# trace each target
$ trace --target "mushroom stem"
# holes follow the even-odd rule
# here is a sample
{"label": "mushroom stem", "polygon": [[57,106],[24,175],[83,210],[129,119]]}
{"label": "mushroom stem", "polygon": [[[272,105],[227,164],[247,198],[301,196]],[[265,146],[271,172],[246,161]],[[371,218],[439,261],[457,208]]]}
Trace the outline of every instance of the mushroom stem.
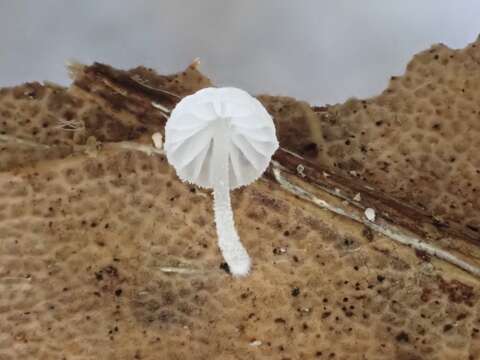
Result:
{"label": "mushroom stem", "polygon": [[216,175],[213,186],[214,200],[214,212],[219,246],[225,260],[229,267],[231,273],[235,276],[244,276],[249,273],[251,261],[249,256],[246,250],[241,243],[235,228],[233,214],[231,206],[229,181],[228,136],[220,131],[214,137],[215,146],[213,148],[213,163],[218,164],[215,170]]}

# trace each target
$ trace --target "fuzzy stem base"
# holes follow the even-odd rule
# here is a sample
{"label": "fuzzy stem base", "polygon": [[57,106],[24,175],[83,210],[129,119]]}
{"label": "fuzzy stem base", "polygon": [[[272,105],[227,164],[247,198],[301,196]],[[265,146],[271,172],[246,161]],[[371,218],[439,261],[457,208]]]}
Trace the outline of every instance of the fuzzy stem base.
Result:
{"label": "fuzzy stem base", "polygon": [[[230,196],[229,180],[228,153],[228,140],[223,132],[219,130],[214,138],[215,144],[213,154],[213,164],[215,164],[214,191],[214,206],[215,220],[219,246],[225,260],[229,267],[231,273],[235,276],[244,276],[249,273],[251,265],[251,261],[247,252],[241,243],[235,228]],[[223,123],[219,126],[225,126]]]}

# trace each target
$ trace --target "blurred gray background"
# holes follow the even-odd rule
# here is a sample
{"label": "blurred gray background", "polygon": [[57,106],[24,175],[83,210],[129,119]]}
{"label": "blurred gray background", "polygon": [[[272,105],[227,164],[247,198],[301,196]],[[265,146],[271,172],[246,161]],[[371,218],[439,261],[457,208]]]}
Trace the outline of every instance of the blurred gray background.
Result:
{"label": "blurred gray background", "polygon": [[390,75],[401,74],[412,55],[440,41],[453,48],[463,47],[474,40],[480,32],[480,0],[333,0],[329,1],[285,0],[130,0],[83,0],[79,1],[53,0],[0,0],[0,86],[11,85],[34,80],[48,80],[63,84],[70,83],[64,66],[67,60],[75,59],[85,63],[101,61],[124,69],[142,64],[155,69],[161,73],[170,73],[182,70],[196,57],[201,58],[201,68],[216,84],[237,86],[253,93],[267,92],[273,94],[293,96],[319,105],[340,102],[352,96],[365,97],[379,93],[386,85]]}

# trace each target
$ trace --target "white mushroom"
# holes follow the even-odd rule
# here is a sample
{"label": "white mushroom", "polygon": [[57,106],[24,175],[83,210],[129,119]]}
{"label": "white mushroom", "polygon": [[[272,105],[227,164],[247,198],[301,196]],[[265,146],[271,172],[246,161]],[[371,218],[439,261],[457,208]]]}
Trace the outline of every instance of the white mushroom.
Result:
{"label": "white mushroom", "polygon": [[172,112],[165,129],[165,151],[169,163],[174,166],[178,175],[182,180],[206,188],[213,188],[215,219],[219,246],[225,260],[233,276],[243,276],[249,273],[251,261],[236,232],[230,200],[230,190],[247,185],[259,178],[268,166],[272,156],[278,147],[274,124],[271,117],[259,101],[241,89],[228,88],[206,88],[182,99]]}

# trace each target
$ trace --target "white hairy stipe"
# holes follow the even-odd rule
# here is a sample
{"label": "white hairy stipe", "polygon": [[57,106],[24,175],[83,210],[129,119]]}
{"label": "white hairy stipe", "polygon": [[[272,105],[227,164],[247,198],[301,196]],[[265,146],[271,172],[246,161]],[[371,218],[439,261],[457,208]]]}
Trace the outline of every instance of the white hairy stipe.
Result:
{"label": "white hairy stipe", "polygon": [[228,176],[229,172],[228,159],[228,140],[226,134],[228,125],[227,121],[220,120],[221,122],[218,127],[217,132],[214,138],[213,155],[213,163],[225,165],[211,168],[212,174],[214,194],[214,212],[219,246],[225,260],[229,266],[230,272],[236,276],[246,276],[250,270],[251,261],[247,252],[241,243],[234,225],[233,213],[231,208],[230,193],[228,185]]}

